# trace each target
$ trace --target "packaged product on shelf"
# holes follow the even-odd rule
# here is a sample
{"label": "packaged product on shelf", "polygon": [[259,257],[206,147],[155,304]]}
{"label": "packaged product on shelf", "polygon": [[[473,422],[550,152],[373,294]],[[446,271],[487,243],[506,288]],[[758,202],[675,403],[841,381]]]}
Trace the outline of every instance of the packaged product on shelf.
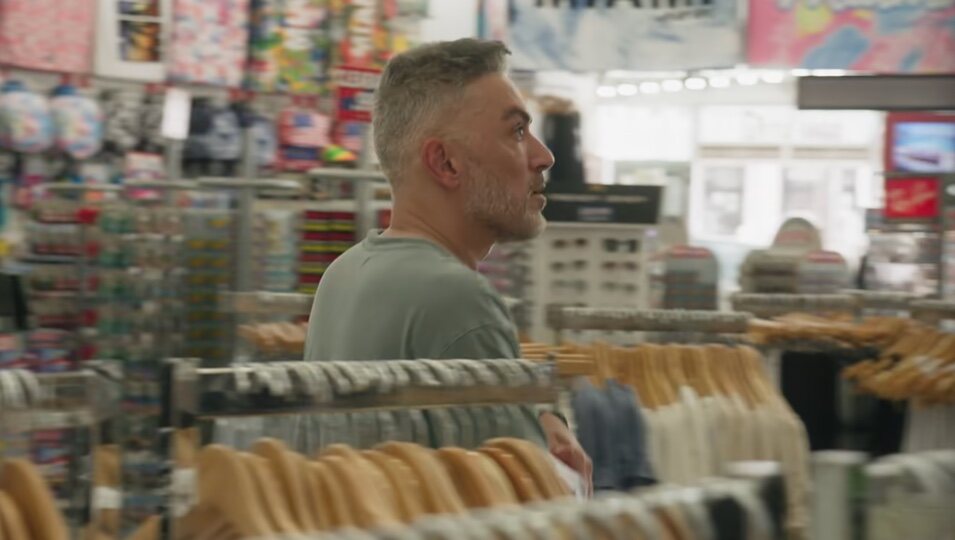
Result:
{"label": "packaged product on shelf", "polygon": [[252,0],[250,55],[248,78],[250,87],[255,91],[313,95],[323,92],[327,76],[327,62],[332,41],[327,28],[330,8],[328,0],[296,0],[292,1],[266,0]]}
{"label": "packaged product on shelf", "polygon": [[169,77],[174,81],[232,87],[240,87],[243,81],[248,49],[249,25],[249,0],[175,0],[173,13],[174,21],[169,53]]}

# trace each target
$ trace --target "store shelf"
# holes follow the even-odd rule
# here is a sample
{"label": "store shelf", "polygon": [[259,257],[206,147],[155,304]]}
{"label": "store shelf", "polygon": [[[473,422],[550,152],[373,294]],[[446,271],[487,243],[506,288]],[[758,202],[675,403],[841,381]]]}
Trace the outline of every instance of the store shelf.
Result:
{"label": "store shelf", "polygon": [[19,258],[20,262],[28,264],[77,264],[81,262],[82,257],[78,255],[53,255],[31,254]]}

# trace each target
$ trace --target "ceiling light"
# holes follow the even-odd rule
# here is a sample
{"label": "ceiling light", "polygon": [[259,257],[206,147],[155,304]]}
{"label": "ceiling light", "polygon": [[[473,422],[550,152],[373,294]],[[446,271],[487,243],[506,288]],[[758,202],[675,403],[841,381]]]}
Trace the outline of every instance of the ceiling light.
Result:
{"label": "ceiling light", "polygon": [[759,82],[759,78],[757,74],[749,71],[739,72],[736,76],[736,80],[738,84],[746,86],[754,85]]}
{"label": "ceiling light", "polygon": [[624,96],[632,96],[636,95],[639,91],[638,87],[634,84],[629,83],[625,83],[617,86],[616,91],[619,95]]}
{"label": "ceiling light", "polygon": [[773,84],[778,84],[784,82],[785,78],[785,72],[779,71],[771,70],[773,71],[765,71],[761,73],[760,78],[764,83]]}
{"label": "ceiling light", "polygon": [[708,84],[706,79],[699,77],[689,77],[684,82],[685,87],[690,90],[701,90],[706,88]]}
{"label": "ceiling light", "polygon": [[683,89],[683,84],[680,80],[671,79],[663,81],[662,86],[663,90],[667,92],[677,92]]}
{"label": "ceiling light", "polygon": [[617,91],[614,86],[606,85],[602,85],[597,87],[596,92],[599,97],[606,98],[611,98],[616,97]]}
{"label": "ceiling light", "polygon": [[812,74],[811,70],[802,68],[792,69],[790,73],[794,77],[804,77],[809,76]]}
{"label": "ceiling light", "polygon": [[659,83],[651,81],[647,81],[639,84],[639,92],[646,94],[655,94],[660,92],[661,88]]}
{"label": "ceiling light", "polygon": [[730,86],[731,82],[729,78],[722,76],[714,76],[709,79],[709,86],[716,88],[726,88]]}

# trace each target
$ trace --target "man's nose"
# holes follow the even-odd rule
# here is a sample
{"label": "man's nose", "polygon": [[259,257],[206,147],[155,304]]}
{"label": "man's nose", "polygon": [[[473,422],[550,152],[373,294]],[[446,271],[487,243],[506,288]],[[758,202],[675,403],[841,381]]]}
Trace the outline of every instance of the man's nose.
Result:
{"label": "man's nose", "polygon": [[551,151],[538,139],[532,136],[532,142],[529,155],[529,163],[532,170],[542,173],[550,169],[555,164],[555,158]]}

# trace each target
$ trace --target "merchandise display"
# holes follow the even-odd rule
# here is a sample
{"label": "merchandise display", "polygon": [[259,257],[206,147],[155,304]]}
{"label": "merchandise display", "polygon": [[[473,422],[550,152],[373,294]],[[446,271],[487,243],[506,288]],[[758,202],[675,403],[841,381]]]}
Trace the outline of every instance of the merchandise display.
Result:
{"label": "merchandise display", "polygon": [[[809,452],[805,427],[771,382],[760,354],[753,348],[718,345],[717,334],[737,332],[746,328],[747,317],[702,312],[576,309],[566,307],[554,320],[555,328],[562,329],[566,339],[573,335],[568,330],[615,330],[621,332],[651,332],[661,344],[644,344],[631,347],[612,346],[601,340],[591,345],[574,344],[572,336],[565,346],[565,351],[593,358],[597,366],[596,384],[614,381],[633,389],[639,404],[642,428],[612,429],[596,436],[613,437],[612,433],[644,433],[643,451],[628,452],[631,461],[644,454],[657,478],[665,482],[685,483],[722,473],[732,461],[767,460],[780,462],[785,479],[788,509],[786,527],[795,536],[805,535],[809,520],[807,506],[810,488],[808,471],[805,466]],[[582,445],[589,443],[584,430],[594,430],[596,409],[577,407],[581,396],[575,396],[574,412]],[[601,459],[609,456],[598,443],[588,449],[595,461],[595,483]],[[668,332],[675,336],[687,335],[700,345],[666,344]]]}
{"label": "merchandise display", "polygon": [[[955,217],[955,133],[945,91],[925,92],[922,85],[951,83],[955,53],[955,7],[944,2],[859,2],[767,1],[595,2],[416,0],[0,0],[0,539],[423,539],[846,540],[949,540],[955,522]],[[499,39],[507,49],[466,41],[418,50],[436,64],[417,66],[415,54],[389,60],[421,44],[477,35]],[[389,256],[374,268],[360,250],[372,244]],[[500,61],[503,95],[470,89],[496,80]],[[864,83],[887,89],[882,96],[850,90]],[[535,237],[529,219],[547,221]]]}
{"label": "merchandise display", "polygon": [[819,230],[806,220],[794,218],[783,223],[770,249],[752,251],[743,262],[740,272],[740,285],[744,292],[769,294],[774,293],[793,293],[814,294],[833,293],[848,287],[850,280],[848,267],[844,258],[837,253],[822,250]]}

